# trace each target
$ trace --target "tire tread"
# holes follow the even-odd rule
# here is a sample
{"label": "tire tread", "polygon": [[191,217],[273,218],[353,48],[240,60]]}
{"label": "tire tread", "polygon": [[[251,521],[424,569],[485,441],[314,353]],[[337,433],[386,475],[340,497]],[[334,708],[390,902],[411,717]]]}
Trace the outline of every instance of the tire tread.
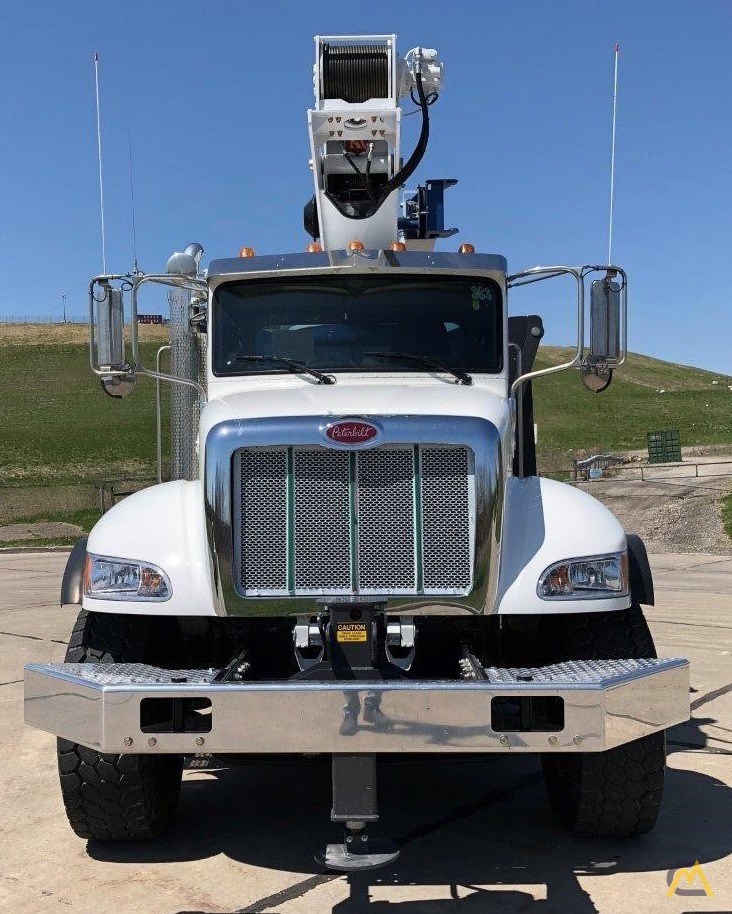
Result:
{"label": "tire tread", "polygon": [[[603,752],[542,755],[543,773],[551,807],[557,817],[571,833],[583,836],[625,838],[645,834],[653,828],[659,812],[663,794],[665,767],[665,732],[657,732]],[[653,658],[657,656],[652,636],[640,607],[635,605],[623,611],[564,616],[554,650],[554,660]]]}
{"label": "tire tread", "polygon": [[[183,758],[175,755],[104,754],[59,737],[57,743],[58,766],[62,795],[69,823],[78,837],[103,841],[122,841],[149,839],[163,831],[174,813],[180,792]],[[140,662],[146,659],[149,646],[149,620],[144,617],[103,615],[82,610],[72,630],[65,660],[78,663]]]}

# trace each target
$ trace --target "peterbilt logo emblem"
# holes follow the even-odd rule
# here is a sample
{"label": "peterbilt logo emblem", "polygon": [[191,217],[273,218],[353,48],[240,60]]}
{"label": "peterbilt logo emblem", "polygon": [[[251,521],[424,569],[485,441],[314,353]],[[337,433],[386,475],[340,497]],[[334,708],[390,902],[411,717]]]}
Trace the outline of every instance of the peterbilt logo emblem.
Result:
{"label": "peterbilt logo emblem", "polygon": [[379,429],[373,424],[358,420],[345,420],[328,425],[325,432],[327,438],[337,444],[357,447],[374,441],[379,435]]}

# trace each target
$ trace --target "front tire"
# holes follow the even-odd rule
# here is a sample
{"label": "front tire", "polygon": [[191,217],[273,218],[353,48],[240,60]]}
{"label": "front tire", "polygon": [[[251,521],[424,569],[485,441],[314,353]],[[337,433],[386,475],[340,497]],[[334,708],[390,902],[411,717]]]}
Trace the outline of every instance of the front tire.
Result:
{"label": "front tire", "polygon": [[[183,758],[175,755],[103,754],[59,737],[57,744],[58,763],[62,795],[69,823],[78,837],[103,841],[126,841],[152,838],[166,829],[175,811],[181,786]],[[82,610],[72,632],[65,660],[78,663],[148,662],[155,649],[154,628],[150,619],[143,617],[92,613]]]}
{"label": "front tire", "polygon": [[[559,820],[571,833],[584,836],[626,838],[645,834],[654,827],[662,802],[665,767],[665,734],[661,731],[603,752],[542,754],[542,765],[545,783],[551,808]],[[632,606],[623,611],[555,617],[546,621],[552,636],[552,662],[594,659],[656,658],[655,646],[640,606]]]}

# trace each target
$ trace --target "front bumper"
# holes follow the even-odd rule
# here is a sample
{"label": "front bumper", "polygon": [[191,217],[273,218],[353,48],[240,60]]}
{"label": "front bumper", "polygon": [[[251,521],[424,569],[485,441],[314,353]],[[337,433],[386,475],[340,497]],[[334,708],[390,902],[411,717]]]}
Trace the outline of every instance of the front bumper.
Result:
{"label": "front bumper", "polygon": [[[531,669],[487,668],[485,681],[280,681],[233,683],[213,683],[217,670],[165,670],[140,664],[28,664],[25,677],[25,722],[104,753],[377,753],[382,752],[603,751],[689,719],[689,661],[680,659],[578,661]],[[538,730],[527,698],[540,699],[553,698],[549,724],[541,715]],[[523,720],[529,728],[495,729],[496,721]],[[517,717],[505,717],[512,700],[523,709]],[[202,713],[201,706],[210,702],[210,709]]]}

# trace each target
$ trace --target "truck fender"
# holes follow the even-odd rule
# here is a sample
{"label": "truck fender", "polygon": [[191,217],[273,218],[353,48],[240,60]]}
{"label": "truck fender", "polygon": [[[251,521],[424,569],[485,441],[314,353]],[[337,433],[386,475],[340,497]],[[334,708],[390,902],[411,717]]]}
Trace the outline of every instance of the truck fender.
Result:
{"label": "truck fender", "polygon": [[61,607],[72,606],[81,606],[83,597],[83,577],[87,548],[88,537],[84,537],[77,540],[72,549],[66,564],[61,585],[60,602]]}
{"label": "truck fender", "polygon": [[645,545],[640,536],[633,534],[626,534],[631,595],[634,603],[653,606],[655,602],[654,588],[652,574]]}
{"label": "truck fender", "polygon": [[90,554],[151,564],[161,569],[167,576],[172,589],[170,595],[162,601],[113,600],[83,597],[83,608],[89,611],[130,614],[153,614],[157,616],[215,616],[214,587],[205,524],[203,486],[201,481],[177,480],[151,486],[124,498],[106,512],[90,532],[87,548]]}
{"label": "truck fender", "polygon": [[507,479],[501,541],[501,554],[497,603],[497,613],[523,615],[601,612],[625,609],[631,604],[631,595],[583,599],[545,599],[538,596],[537,587],[542,573],[551,565],[566,559],[621,553],[627,549],[626,534],[616,517],[600,502],[580,489],[564,483],[538,477],[517,478],[512,476]]}

